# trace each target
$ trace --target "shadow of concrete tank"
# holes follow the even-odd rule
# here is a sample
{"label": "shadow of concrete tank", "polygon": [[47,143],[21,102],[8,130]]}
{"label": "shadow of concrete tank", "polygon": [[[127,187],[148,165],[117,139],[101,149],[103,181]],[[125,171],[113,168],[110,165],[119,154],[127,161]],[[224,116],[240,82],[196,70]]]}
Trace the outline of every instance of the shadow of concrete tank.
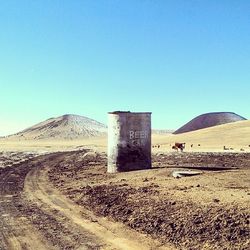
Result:
{"label": "shadow of concrete tank", "polygon": [[109,112],[108,115],[108,172],[111,173],[127,171],[147,169],[151,168],[151,112],[129,112],[118,111],[114,112]]}

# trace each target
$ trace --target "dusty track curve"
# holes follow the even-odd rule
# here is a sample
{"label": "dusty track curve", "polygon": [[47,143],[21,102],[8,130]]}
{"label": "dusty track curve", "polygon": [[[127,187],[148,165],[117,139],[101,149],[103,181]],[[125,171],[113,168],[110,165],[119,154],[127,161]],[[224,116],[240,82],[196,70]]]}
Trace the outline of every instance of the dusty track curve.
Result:
{"label": "dusty track curve", "polygon": [[17,202],[20,198],[20,194],[15,184],[18,183],[19,173],[19,169],[11,169],[3,172],[0,176],[0,229],[0,249],[47,249],[48,245],[44,242],[42,242],[43,237],[38,232],[34,233],[35,231],[32,225],[28,221],[25,217],[23,217],[18,208],[18,204]]}
{"label": "dusty track curve", "polygon": [[58,153],[50,155],[39,157],[28,164],[23,164],[16,168],[8,169],[1,173],[0,178],[1,185],[0,192],[0,249],[86,249],[170,249],[175,249],[171,247],[163,247],[156,241],[154,241],[141,234],[130,230],[121,224],[111,222],[103,218],[97,217],[89,211],[75,204],[57,191],[48,181],[47,174],[52,164],[56,164],[63,159],[62,153]]}

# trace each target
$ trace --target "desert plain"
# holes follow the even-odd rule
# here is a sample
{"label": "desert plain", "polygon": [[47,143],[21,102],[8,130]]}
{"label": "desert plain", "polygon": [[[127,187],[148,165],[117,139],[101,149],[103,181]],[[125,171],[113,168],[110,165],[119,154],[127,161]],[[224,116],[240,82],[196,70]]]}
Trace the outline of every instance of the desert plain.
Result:
{"label": "desert plain", "polygon": [[[67,140],[26,140],[18,138],[0,138],[0,249],[153,249],[246,249],[250,249],[250,121],[242,121],[177,135],[169,134],[152,134],[152,169],[111,174],[107,174],[107,136]],[[200,175],[178,178],[174,178],[172,174],[176,170],[197,170]],[[172,145],[176,142],[186,142],[184,153],[173,150]]]}

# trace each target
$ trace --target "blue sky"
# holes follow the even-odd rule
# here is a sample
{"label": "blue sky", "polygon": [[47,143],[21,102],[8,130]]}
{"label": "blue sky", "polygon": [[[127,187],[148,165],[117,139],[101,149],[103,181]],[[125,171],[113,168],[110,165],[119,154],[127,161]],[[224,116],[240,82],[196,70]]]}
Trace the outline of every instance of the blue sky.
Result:
{"label": "blue sky", "polygon": [[116,110],[151,111],[153,128],[177,128],[196,116],[206,112],[223,111],[232,111],[250,119],[249,99],[250,81],[250,1],[217,0],[201,1],[171,0],[132,0],[99,0],[95,1],[71,0],[1,0],[0,5],[0,131],[0,135],[16,132],[45,119],[69,113],[84,115],[105,123],[107,119],[107,112]]}

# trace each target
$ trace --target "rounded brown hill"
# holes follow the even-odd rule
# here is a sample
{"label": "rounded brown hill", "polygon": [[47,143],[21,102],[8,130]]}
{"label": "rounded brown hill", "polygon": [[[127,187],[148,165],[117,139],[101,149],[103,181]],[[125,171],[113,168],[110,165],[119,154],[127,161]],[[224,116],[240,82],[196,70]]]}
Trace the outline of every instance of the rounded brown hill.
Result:
{"label": "rounded brown hill", "polygon": [[201,115],[196,117],[190,121],[180,128],[176,130],[173,134],[177,134],[194,131],[197,130],[215,126],[239,121],[246,120],[245,118],[232,112],[213,112],[204,114]]}
{"label": "rounded brown hill", "polygon": [[107,130],[106,125],[89,118],[83,116],[68,114],[55,118],[51,118],[43,122],[39,123],[16,134],[9,136],[9,138],[30,139],[73,139],[91,137],[100,136],[106,134]]}

